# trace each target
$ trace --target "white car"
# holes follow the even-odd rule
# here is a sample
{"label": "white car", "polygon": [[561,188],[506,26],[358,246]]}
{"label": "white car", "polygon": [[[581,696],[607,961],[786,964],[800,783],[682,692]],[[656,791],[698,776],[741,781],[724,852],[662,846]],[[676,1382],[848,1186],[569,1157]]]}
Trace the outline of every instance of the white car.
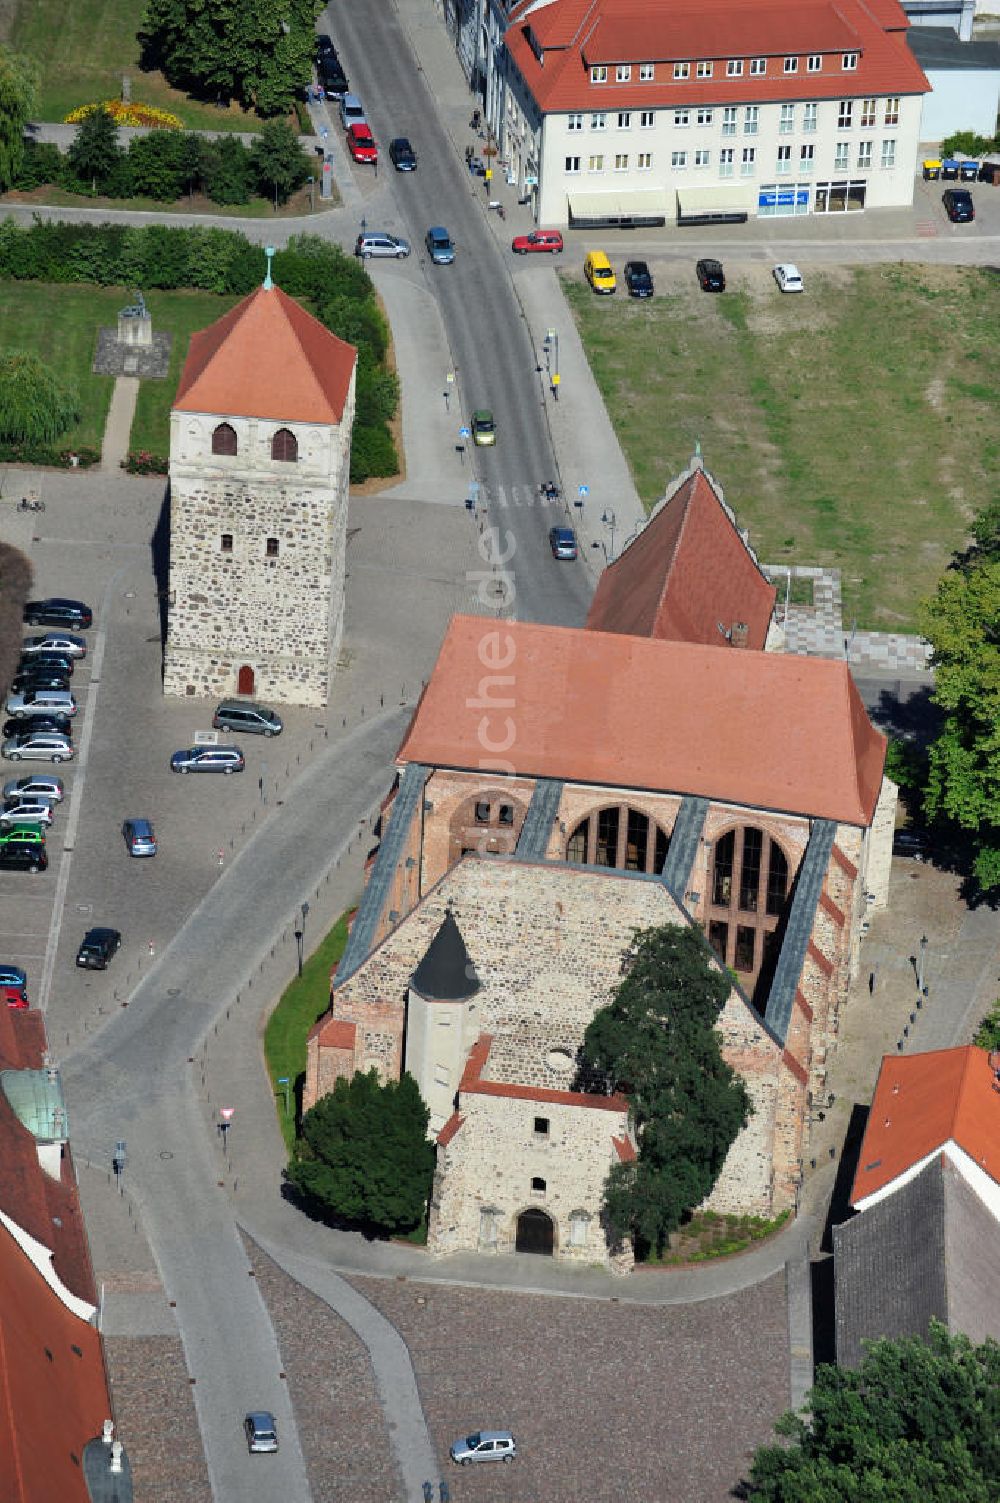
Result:
{"label": "white car", "polygon": [[6,802],[0,812],[0,828],[7,827],[14,823],[38,825],[50,825],[53,818],[53,807],[48,801],[41,799],[17,801],[17,800]]}
{"label": "white car", "polygon": [[780,263],[773,268],[773,276],[780,290],[787,293],[804,291],[802,276],[797,267],[792,263]]}
{"label": "white car", "polygon": [[77,703],[71,692],[67,690],[37,689],[27,689],[8,695],[6,703],[6,713],[12,717],[28,719],[35,715],[59,714],[72,717],[77,711]]}
{"label": "white car", "polygon": [[43,774],[32,774],[8,780],[3,786],[2,794],[5,803],[17,800],[41,798],[54,803],[62,801],[64,794],[64,786],[62,780],[56,776]]}
{"label": "white car", "polygon": [[30,722],[26,722],[25,734],[13,737],[3,742],[0,752],[7,760],[20,761],[24,759],[47,760],[57,764],[72,759],[74,754],[72,743],[67,736],[57,733],[35,733],[30,730]]}
{"label": "white car", "polygon": [[75,634],[61,631],[54,631],[43,634],[26,637],[21,644],[22,655],[31,656],[40,653],[58,653],[70,658],[82,658],[86,656],[87,648],[84,638]]}

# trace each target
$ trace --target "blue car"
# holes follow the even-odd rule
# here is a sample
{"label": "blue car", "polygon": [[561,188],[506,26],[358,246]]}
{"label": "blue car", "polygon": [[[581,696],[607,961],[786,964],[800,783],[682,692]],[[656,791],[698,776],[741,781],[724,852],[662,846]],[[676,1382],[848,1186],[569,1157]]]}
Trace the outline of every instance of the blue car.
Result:
{"label": "blue car", "polygon": [[444,227],[430,227],[426,235],[426,246],[433,263],[437,265],[450,265],[455,259],[455,249],[448,232]]}

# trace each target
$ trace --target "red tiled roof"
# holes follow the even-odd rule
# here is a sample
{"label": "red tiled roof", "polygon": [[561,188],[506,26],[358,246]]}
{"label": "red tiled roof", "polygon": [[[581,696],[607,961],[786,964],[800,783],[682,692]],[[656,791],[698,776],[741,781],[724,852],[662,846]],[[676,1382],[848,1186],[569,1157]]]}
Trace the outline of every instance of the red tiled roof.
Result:
{"label": "red tiled roof", "polygon": [[763,650],[777,592],[758,567],[707,475],[697,469],[669,499],[656,508],[640,534],[602,574],[585,623],[589,629],[701,643],[718,647],[725,639],[722,633],[738,622],[748,626],[747,648]]}
{"label": "red tiled roof", "polygon": [[90,1495],[82,1471],[82,1452],[88,1441],[100,1436],[104,1420],[112,1415],[99,1332],[70,1311],[50,1288],[4,1226],[0,1225],[0,1478],[0,1493],[6,1503],[41,1503],[44,1499],[65,1503],[86,1503]]}
{"label": "red tiled roof", "polygon": [[[509,54],[543,113],[638,108],[674,108],[690,103],[718,105],[929,92],[927,80],[905,43],[906,16],[896,0],[800,0],[795,4],[761,6],[758,0],[705,0],[696,8],[666,6],[659,0],[598,0],[586,7],[577,0],[555,0],[537,9],[529,0],[514,9],[505,39]],[[726,77],[725,64],[729,59],[774,58],[765,75]],[[589,66],[633,63],[629,82],[590,83]],[[715,61],[712,79],[696,79],[694,65],[687,80],[672,79],[673,61]],[[654,81],[637,81],[640,62],[657,64]],[[806,71],[806,56],[824,54],[824,66],[818,74]],[[858,52],[858,68],[842,70],[841,53]],[[784,56],[800,58],[796,74],[784,74]],[[540,61],[528,40],[529,29],[543,56]]]}
{"label": "red tiled roof", "polygon": [[342,418],[356,359],[354,348],[338,338],[279,288],[259,288],[209,327],[193,334],[174,403],[174,410],[306,423],[338,424]]}
{"label": "red tiled roof", "polygon": [[400,748],[397,760],[441,767],[497,771],[603,786],[689,794],[864,826],[869,825],[880,789],[886,742],[871,724],[847,666],[839,661],[760,653],[517,622],[457,616],[450,623],[434,669]]}
{"label": "red tiled roof", "polygon": [[481,1034],[469,1052],[458,1093],[473,1094],[620,1112],[628,1112],[629,1104],[627,1098],[618,1094],[600,1095],[558,1090],[482,1079],[482,1071],[485,1066],[493,1040],[491,1035]]}
{"label": "red tiled roof", "polygon": [[852,1206],[885,1187],[940,1148],[952,1141],[995,1181],[1000,1184],[1000,1100],[986,1050],[969,1046],[906,1056],[887,1056],[883,1059],[851,1193]]}
{"label": "red tiled roof", "polygon": [[355,1047],[357,1026],[355,1022],[333,1018],[328,1013],[316,1023],[310,1031],[309,1037],[318,1039],[319,1044],[324,1047],[344,1049],[353,1051]]}

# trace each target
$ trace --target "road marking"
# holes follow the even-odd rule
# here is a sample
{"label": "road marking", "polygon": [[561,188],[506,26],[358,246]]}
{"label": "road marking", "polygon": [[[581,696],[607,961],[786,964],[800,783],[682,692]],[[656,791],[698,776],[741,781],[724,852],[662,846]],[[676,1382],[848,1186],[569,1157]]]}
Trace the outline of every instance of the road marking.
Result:
{"label": "road marking", "polygon": [[112,589],[118,578],[126,572],[123,567],[113,575],[106,588],[100,614],[101,621],[91,664],[90,690],[83,715],[83,724],[76,763],[76,776],[70,793],[64,840],[64,851],[59,869],[42,974],[36,1007],[44,1013],[47,1008],[60,936],[65,901],[85,779],[86,767],[96,712],[101,670],[107,633],[104,623],[108,613]]}

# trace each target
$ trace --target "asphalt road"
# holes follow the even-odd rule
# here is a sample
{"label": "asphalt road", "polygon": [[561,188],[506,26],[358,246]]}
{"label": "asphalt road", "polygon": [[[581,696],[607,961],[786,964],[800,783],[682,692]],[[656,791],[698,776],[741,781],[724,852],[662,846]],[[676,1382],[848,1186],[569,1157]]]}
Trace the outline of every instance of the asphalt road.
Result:
{"label": "asphalt road", "polygon": [[[593,591],[582,564],[553,570],[545,538],[550,524],[566,519],[540,503],[513,508],[511,497],[535,496],[537,485],[558,473],[544,413],[537,355],[511,281],[510,266],[484,220],[485,183],[466,172],[440,119],[424,74],[415,65],[409,42],[392,6],[371,5],[324,11],[317,28],[332,33],[355,93],[360,94],[383,154],[380,173],[391,173],[392,189],[414,255],[421,258],[441,309],[465,413],[486,407],[493,411],[498,433],[496,448],[466,448],[482,487],[479,498],[488,504],[491,524],[499,530],[501,562],[516,579],[515,615],[547,624],[581,625]],[[457,246],[451,266],[433,266],[424,246],[426,232],[431,225],[445,225]],[[419,158],[416,172],[395,174],[388,159],[387,142],[397,135],[408,136]]]}

